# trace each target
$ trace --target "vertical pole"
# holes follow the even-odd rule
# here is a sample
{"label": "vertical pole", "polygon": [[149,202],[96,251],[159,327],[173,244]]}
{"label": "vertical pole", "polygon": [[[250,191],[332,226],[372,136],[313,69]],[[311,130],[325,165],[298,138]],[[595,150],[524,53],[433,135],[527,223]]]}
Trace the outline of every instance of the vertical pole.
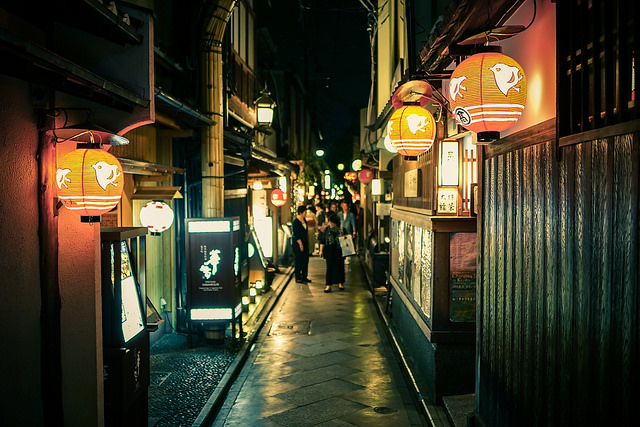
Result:
{"label": "vertical pole", "polygon": [[39,137],[38,158],[38,175],[39,217],[38,231],[40,248],[41,318],[41,389],[44,418],[52,425],[64,425],[62,394],[61,322],[61,300],[58,276],[58,223],[55,204],[55,176],[56,154],[55,145],[52,139],[41,132]]}
{"label": "vertical pole", "polygon": [[205,101],[205,109],[217,123],[204,129],[202,139],[202,213],[205,218],[224,217],[224,179],[223,142],[222,104],[223,92],[222,87],[223,83],[222,74],[222,58],[220,48],[212,48],[203,52],[203,97]]}

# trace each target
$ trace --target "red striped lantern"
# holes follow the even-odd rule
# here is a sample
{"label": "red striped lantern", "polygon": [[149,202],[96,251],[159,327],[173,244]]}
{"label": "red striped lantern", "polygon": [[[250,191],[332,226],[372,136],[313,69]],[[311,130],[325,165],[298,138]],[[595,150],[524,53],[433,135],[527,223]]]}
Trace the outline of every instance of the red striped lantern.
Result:
{"label": "red striped lantern", "polygon": [[408,160],[416,160],[417,156],[430,149],[434,141],[436,134],[436,127],[434,118],[429,111],[417,105],[406,105],[396,110],[388,122],[389,138],[391,143],[399,154],[403,155]]}
{"label": "red striped lantern", "polygon": [[369,169],[363,169],[359,171],[358,175],[358,179],[359,179],[361,183],[365,184],[365,185],[372,181],[372,180],[374,176],[373,171]]}
{"label": "red striped lantern", "polygon": [[449,97],[454,116],[457,122],[468,130],[478,133],[478,141],[488,141],[499,139],[501,132],[516,123],[523,113],[526,99],[526,80],[522,67],[512,58],[497,52],[486,52],[473,55],[461,63],[452,73],[449,86]]}
{"label": "red striped lantern", "polygon": [[271,201],[274,206],[279,207],[283,206],[286,202],[286,195],[282,190],[277,188],[278,189],[275,189],[271,192],[270,197]]}
{"label": "red striped lantern", "polygon": [[60,163],[56,175],[58,190],[58,197],[66,208],[84,217],[95,217],[110,211],[118,204],[121,199],[124,181],[121,164],[113,155],[101,149],[77,149],[64,157]]}

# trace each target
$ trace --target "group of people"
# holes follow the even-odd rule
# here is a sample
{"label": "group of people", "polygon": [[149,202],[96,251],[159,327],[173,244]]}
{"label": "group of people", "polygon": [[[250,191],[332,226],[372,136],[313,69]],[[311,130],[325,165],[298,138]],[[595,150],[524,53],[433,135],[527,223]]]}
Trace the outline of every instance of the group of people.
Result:
{"label": "group of people", "polygon": [[[356,216],[351,210],[347,200],[341,200],[339,210],[337,201],[331,201],[326,211],[322,203],[316,203],[316,226],[319,244],[319,255],[324,258],[326,262],[325,293],[331,292],[333,284],[337,284],[339,290],[344,290],[345,273],[344,264],[349,260],[343,256],[339,239],[342,235],[351,235],[356,243],[357,231],[357,225]],[[308,283],[312,281],[308,277],[308,265],[310,253],[306,215],[307,207],[302,205],[297,208],[297,215],[292,224],[292,243],[294,255],[294,262],[295,278],[297,283]]]}

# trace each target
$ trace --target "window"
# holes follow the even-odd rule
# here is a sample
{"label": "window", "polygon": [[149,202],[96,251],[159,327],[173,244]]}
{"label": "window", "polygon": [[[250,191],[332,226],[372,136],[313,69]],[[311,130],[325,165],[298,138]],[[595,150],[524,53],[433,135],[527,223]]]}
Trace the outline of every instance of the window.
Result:
{"label": "window", "polygon": [[638,3],[634,1],[568,0],[557,3],[558,101],[559,137],[580,133],[633,120],[638,118],[638,108],[636,104],[636,83],[638,79],[638,70],[635,66],[635,59],[638,53]]}

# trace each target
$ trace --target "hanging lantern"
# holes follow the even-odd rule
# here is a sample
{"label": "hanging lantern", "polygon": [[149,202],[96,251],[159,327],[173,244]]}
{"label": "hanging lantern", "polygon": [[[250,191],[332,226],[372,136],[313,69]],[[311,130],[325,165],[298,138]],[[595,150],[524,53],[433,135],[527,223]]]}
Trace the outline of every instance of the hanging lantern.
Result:
{"label": "hanging lantern", "polygon": [[152,235],[159,235],[160,233],[169,229],[173,222],[174,214],[170,206],[162,201],[152,201],[145,204],[145,205],[140,212],[140,220],[143,226],[147,227]]}
{"label": "hanging lantern", "polygon": [[452,111],[457,122],[468,130],[478,133],[478,141],[484,142],[499,139],[500,132],[512,126],[522,115],[526,99],[526,80],[522,67],[513,59],[498,52],[484,52],[473,55],[461,63],[452,73],[449,86],[449,97]]}
{"label": "hanging lantern", "polygon": [[430,149],[434,141],[436,134],[436,127],[435,120],[429,111],[417,105],[411,104],[405,104],[404,106],[396,110],[388,122],[389,138],[391,143],[399,154],[403,155],[406,160],[416,160],[417,156]]}
{"label": "hanging lantern", "polygon": [[286,195],[281,189],[277,188],[272,191],[270,195],[270,199],[272,204],[277,207],[283,206],[286,202]]}
{"label": "hanging lantern", "polygon": [[358,178],[360,182],[366,185],[367,184],[373,179],[374,175],[372,170],[368,169],[364,169],[360,170],[358,174]]}
{"label": "hanging lantern", "polygon": [[344,177],[345,180],[352,183],[356,181],[357,177],[357,172],[353,172],[349,171],[350,172],[345,172]]}
{"label": "hanging lantern", "polygon": [[82,216],[85,222],[100,222],[99,216],[112,210],[120,202],[124,181],[121,165],[117,158],[102,149],[77,149],[64,157],[60,163],[56,173],[59,199],[66,208]]}

